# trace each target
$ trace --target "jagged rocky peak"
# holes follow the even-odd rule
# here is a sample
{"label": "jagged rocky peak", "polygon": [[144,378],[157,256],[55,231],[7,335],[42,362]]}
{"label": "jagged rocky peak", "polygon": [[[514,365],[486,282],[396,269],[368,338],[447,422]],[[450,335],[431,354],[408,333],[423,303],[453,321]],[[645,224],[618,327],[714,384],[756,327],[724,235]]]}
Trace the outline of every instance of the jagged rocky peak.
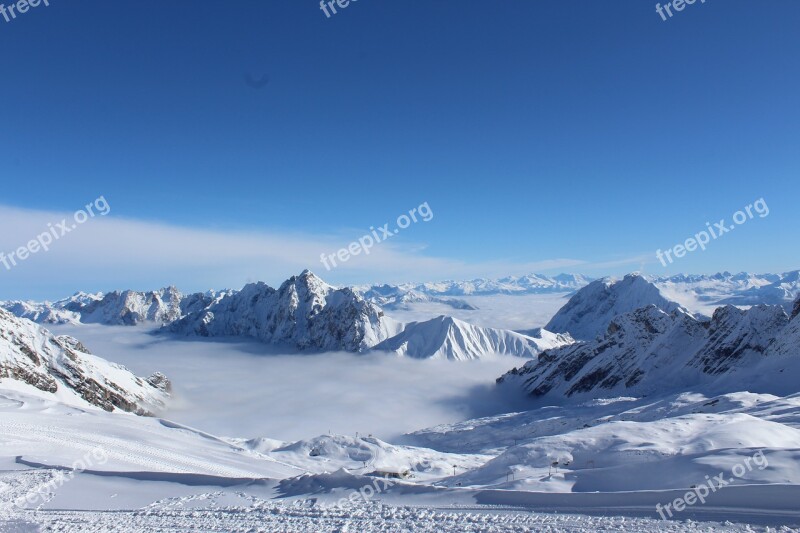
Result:
{"label": "jagged rocky peak", "polygon": [[800,358],[800,296],[795,302],[794,306],[788,326],[783,330],[781,334],[767,349],[767,354],[769,357],[790,358]]}
{"label": "jagged rocky peak", "polygon": [[152,415],[164,408],[170,392],[170,382],[163,374],[157,373],[147,379],[137,377],[125,368],[91,354],[81,342],[69,336],[55,336],[40,326],[28,320],[19,318],[0,308],[0,379],[11,379],[27,384],[47,394],[52,394],[54,399],[75,403],[84,402],[107,411],[121,410],[141,415]]}
{"label": "jagged rocky peak", "polygon": [[594,281],[574,294],[565,306],[561,308],[545,327],[549,332],[570,333],[575,339],[586,340],[594,339],[605,332],[610,322],[617,316],[650,305],[654,305],[668,313],[677,310],[689,313],[677,303],[666,298],[655,285],[639,274],[629,274],[621,280],[610,278]]}
{"label": "jagged rocky peak", "polygon": [[215,337],[220,336],[249,336],[271,344],[285,345],[295,349],[317,351],[339,350],[357,352],[366,350],[398,332],[400,325],[384,316],[383,312],[350,288],[338,289],[326,283],[307,269],[284,282],[277,290],[261,282],[247,285],[240,292],[226,296],[203,311],[190,314],[169,326],[168,330],[182,335]]}
{"label": "jagged rocky peak", "polygon": [[588,394],[597,395],[620,393],[633,388],[643,394],[659,384],[651,381],[653,368],[677,367],[687,362],[678,360],[701,343],[705,333],[703,325],[692,317],[678,310],[668,313],[653,305],[615,317],[609,325],[604,337],[588,342],[584,342],[543,352],[538,359],[530,362],[520,369],[515,369],[498,379],[499,383],[515,383],[533,396],[569,397]]}
{"label": "jagged rocky peak", "polygon": [[781,306],[757,306],[745,311],[732,306],[720,307],[709,322],[702,322],[679,309],[668,313],[653,305],[614,317],[602,338],[544,352],[534,361],[501,377],[498,382],[506,385],[513,384],[535,397],[569,398],[575,396],[596,398],[617,395],[643,395],[672,392],[694,386],[708,386],[734,390],[745,385],[731,380],[747,380],[746,373],[767,367],[763,363],[772,355],[794,355],[800,363],[800,327],[795,327]]}
{"label": "jagged rocky peak", "polygon": [[174,286],[155,291],[141,292],[130,290],[120,292],[116,291],[107,294],[100,300],[90,302],[80,310],[82,321],[88,323],[98,323],[112,325],[133,325],[146,321],[165,323],[175,320],[181,316],[181,303],[183,296]]}

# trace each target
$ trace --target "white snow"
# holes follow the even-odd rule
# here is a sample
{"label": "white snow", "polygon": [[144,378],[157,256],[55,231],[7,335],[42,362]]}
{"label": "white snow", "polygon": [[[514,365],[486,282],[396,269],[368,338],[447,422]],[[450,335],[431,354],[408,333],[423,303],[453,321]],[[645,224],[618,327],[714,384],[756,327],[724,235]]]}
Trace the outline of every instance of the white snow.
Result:
{"label": "white snow", "polygon": [[[121,531],[207,530],[216,531],[482,531],[795,531],[800,525],[800,395],[796,390],[800,310],[787,315],[786,307],[719,308],[710,324],[694,318],[644,280],[631,279],[626,291],[585,291],[569,323],[596,326],[607,317],[604,339],[562,347],[572,340],[538,329],[540,308],[517,333],[446,316],[408,324],[398,337],[387,317],[352,291],[336,289],[306,274],[277,290],[255,286],[242,292],[271,302],[270,306],[230,294],[205,307],[203,299],[194,302],[198,329],[219,320],[220,333],[243,335],[236,339],[180,338],[151,334],[153,328],[70,324],[52,326],[58,337],[27,321],[3,315],[0,367],[26,370],[27,380],[0,378],[0,530]],[[162,370],[174,380],[173,396],[156,418],[104,411],[73,392],[95,381],[147,404],[150,393],[164,403],[164,390],[89,352],[88,348],[141,374]],[[519,361],[501,353],[537,357],[552,372],[539,374],[549,393],[535,401],[523,395],[527,387],[494,387],[494,379]],[[667,522],[659,519],[656,509],[719,474],[730,484]],[[427,287],[431,291],[507,291],[541,282],[533,279]],[[593,387],[609,377],[629,378],[643,371],[642,387]],[[463,298],[545,299],[557,303],[556,294],[469,296]],[[100,448],[108,459],[74,471],[75,462]],[[151,310],[128,301],[109,316],[124,317],[127,309],[148,316]],[[579,380],[591,394],[565,401],[564,393]],[[489,310],[461,310],[491,321],[501,317],[501,305]],[[381,341],[406,357],[363,352]],[[345,347],[357,353],[301,353],[297,349]],[[418,312],[422,306],[447,305],[422,298],[400,312]],[[780,277],[766,284],[745,275],[751,289],[790,281]],[[290,340],[291,352],[257,341]],[[532,377],[518,371],[503,381],[524,381]],[[656,304],[643,309],[624,311],[639,303]],[[52,391],[50,379],[64,385]],[[454,365],[449,359],[471,359]]]}
{"label": "white snow", "polygon": [[556,334],[543,330],[531,335],[525,335],[509,331],[475,326],[451,317],[441,316],[425,322],[417,322],[406,325],[401,333],[375,346],[374,351],[389,351],[401,355],[422,359],[442,359],[463,361],[498,355],[504,355],[529,358],[535,357],[544,350],[572,344],[574,340],[567,334]]}

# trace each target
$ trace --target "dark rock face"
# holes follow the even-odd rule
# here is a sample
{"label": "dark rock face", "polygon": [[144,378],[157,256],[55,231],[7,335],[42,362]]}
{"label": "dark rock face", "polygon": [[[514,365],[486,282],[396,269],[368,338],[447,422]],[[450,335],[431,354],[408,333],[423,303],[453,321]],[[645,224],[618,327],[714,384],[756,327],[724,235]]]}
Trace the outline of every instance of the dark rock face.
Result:
{"label": "dark rock face", "polygon": [[696,356],[694,364],[707,374],[715,375],[724,373],[747,358],[763,356],[769,345],[788,324],[789,318],[780,306],[758,305],[745,312],[731,305],[716,309],[708,330],[708,336],[705,346]]}

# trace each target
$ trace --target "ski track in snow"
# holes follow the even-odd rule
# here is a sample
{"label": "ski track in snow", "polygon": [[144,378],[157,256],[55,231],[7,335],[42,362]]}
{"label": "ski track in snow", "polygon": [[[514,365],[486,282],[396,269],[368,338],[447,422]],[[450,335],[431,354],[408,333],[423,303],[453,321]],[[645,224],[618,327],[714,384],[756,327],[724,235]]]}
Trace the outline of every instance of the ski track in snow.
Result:
{"label": "ski track in snow", "polygon": [[382,504],[365,504],[342,507],[324,508],[308,505],[287,505],[261,501],[250,507],[237,507],[186,509],[157,506],[137,511],[109,512],[59,511],[27,511],[0,517],[0,531],[117,532],[196,531],[232,532],[332,533],[415,532],[425,533],[470,532],[492,533],[513,532],[557,532],[584,533],[625,531],[629,533],[670,532],[712,532],[798,531],[790,528],[763,528],[727,522],[662,521],[650,518],[538,513],[489,508],[453,508],[443,509],[405,506],[395,507]]}

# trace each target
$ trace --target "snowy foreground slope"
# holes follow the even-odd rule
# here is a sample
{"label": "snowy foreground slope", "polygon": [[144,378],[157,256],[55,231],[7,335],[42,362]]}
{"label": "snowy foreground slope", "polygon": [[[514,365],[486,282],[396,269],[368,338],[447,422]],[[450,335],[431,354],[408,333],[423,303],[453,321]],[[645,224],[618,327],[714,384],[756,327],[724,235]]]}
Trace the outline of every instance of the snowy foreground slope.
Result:
{"label": "snowy foreground slope", "polygon": [[[760,531],[764,526],[799,525],[800,439],[798,399],[741,394],[711,398],[687,394],[650,403],[628,400],[511,414],[435,428],[407,436],[411,445],[388,444],[372,437],[325,436],[295,443],[220,438],[166,421],[78,408],[41,398],[31,389],[0,392],[0,531],[35,530],[37,525],[62,531],[157,531],[182,529],[221,531],[388,531],[536,531],[548,527],[553,531]],[[655,505],[670,502],[709,475],[726,472],[757,451],[766,459],[706,502],[675,518],[705,522],[661,521]],[[378,478],[372,473],[405,471],[412,473],[405,479]],[[553,458],[563,465],[557,473],[547,472]]]}

